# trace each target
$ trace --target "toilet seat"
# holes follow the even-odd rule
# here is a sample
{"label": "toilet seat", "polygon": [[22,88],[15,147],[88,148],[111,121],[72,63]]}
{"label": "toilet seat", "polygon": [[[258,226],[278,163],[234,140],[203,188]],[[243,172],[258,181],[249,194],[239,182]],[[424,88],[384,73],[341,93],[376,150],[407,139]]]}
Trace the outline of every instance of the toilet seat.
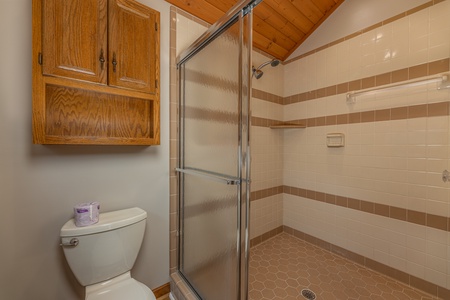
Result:
{"label": "toilet seat", "polygon": [[132,278],[129,271],[123,274],[106,281],[91,285],[86,286],[86,300],[121,300],[125,299],[130,300],[157,300],[152,292],[148,287]]}

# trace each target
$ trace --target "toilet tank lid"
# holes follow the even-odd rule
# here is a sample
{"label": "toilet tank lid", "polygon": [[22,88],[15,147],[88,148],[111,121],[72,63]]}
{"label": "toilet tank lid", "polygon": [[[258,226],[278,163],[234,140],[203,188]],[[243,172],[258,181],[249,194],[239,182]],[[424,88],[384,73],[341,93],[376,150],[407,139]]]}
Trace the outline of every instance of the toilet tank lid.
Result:
{"label": "toilet tank lid", "polygon": [[61,229],[60,234],[61,237],[65,237],[78,236],[98,233],[116,229],[130,225],[146,219],[147,213],[143,210],[137,207],[127,209],[109,212],[99,214],[99,222],[95,224],[83,227],[76,227],[74,219],[67,221]]}

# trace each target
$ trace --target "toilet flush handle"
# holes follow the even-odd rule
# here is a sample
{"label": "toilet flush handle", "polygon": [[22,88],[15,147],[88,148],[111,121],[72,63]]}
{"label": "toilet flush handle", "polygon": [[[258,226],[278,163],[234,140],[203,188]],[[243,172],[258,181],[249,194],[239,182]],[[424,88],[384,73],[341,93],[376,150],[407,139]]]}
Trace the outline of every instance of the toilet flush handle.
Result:
{"label": "toilet flush handle", "polygon": [[60,246],[65,247],[75,247],[79,244],[79,240],[76,238],[72,238],[70,241],[66,242],[62,242],[60,245]]}

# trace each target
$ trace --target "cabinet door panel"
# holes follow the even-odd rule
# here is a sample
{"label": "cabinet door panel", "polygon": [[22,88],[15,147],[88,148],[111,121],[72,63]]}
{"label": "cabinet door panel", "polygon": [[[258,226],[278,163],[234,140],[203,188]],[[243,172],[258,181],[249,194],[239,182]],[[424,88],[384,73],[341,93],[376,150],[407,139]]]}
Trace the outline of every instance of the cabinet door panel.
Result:
{"label": "cabinet door panel", "polygon": [[137,90],[149,93],[156,93],[156,72],[159,72],[157,53],[157,49],[159,49],[159,40],[157,40],[157,26],[156,22],[159,21],[156,11],[135,2],[120,0],[110,0],[109,9],[109,55],[110,59],[109,66],[110,70],[109,75],[109,85]]}
{"label": "cabinet door panel", "polygon": [[45,0],[43,11],[44,16],[43,29],[43,71],[44,75],[52,75],[84,80],[93,82],[106,84],[107,65],[107,0]]}

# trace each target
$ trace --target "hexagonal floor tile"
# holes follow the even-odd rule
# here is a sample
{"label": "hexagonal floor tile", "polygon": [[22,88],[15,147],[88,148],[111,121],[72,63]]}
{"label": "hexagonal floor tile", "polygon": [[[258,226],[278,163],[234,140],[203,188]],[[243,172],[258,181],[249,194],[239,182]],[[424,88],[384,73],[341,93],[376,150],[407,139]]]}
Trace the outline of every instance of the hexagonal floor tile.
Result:
{"label": "hexagonal floor tile", "polygon": [[315,294],[317,299],[347,300],[354,299],[438,299],[427,294],[407,286],[395,280],[338,256],[328,251],[306,242],[286,233],[282,233],[252,248],[250,253],[249,296],[250,300],[260,300],[289,299],[302,300],[307,299],[300,294],[303,289],[311,289]]}

